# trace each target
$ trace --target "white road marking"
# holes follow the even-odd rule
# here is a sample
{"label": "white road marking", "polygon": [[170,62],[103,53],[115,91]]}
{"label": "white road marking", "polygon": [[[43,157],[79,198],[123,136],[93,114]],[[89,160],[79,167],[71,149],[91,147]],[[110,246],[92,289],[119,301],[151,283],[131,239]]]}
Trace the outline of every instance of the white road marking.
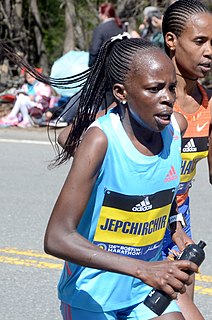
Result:
{"label": "white road marking", "polygon": [[18,139],[20,140],[14,139],[6,139],[0,138],[0,142],[13,143],[18,143],[22,144],[20,143],[27,144],[33,144],[46,145],[50,145],[52,144],[48,141],[44,141],[32,140],[22,140]]}

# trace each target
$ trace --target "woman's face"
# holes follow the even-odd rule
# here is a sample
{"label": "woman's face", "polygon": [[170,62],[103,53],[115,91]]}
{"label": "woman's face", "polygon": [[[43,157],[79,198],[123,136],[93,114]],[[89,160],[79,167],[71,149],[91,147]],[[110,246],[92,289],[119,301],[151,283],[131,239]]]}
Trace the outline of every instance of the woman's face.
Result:
{"label": "woman's face", "polygon": [[157,49],[154,49],[142,55],[137,54],[134,58],[132,63],[131,70],[128,75],[125,85],[126,93],[126,98],[129,108],[129,114],[141,125],[153,131],[158,132],[164,129],[170,122],[170,118],[173,111],[173,105],[175,101],[176,75],[174,66],[170,59],[161,51]]}
{"label": "woman's face", "polygon": [[27,83],[32,84],[35,82],[35,78],[33,76],[28,73],[26,73],[25,78]]}
{"label": "woman's face", "polygon": [[198,13],[200,14],[193,15],[190,20],[187,21],[186,27],[181,36],[177,38],[175,50],[175,62],[178,69],[184,77],[185,76],[195,78],[203,78],[210,71],[212,58],[212,14],[208,13]]}

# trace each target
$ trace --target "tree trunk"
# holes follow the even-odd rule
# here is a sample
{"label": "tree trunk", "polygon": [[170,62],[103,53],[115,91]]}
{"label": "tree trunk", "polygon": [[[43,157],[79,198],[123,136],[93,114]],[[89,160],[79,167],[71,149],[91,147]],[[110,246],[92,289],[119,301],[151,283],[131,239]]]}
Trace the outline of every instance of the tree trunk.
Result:
{"label": "tree trunk", "polygon": [[72,0],[65,0],[65,29],[66,27],[65,36],[64,47],[63,54],[75,49],[75,44],[74,27],[76,24],[76,15],[74,1]]}
{"label": "tree trunk", "polygon": [[30,0],[29,3],[32,14],[35,22],[34,29],[35,38],[36,44],[37,53],[39,62],[39,67],[42,67],[43,71],[43,72],[47,74],[49,72],[48,61],[45,45],[43,39],[42,24],[38,7],[37,2],[37,0]]}
{"label": "tree trunk", "polygon": [[[5,0],[0,2],[0,38],[4,40],[10,44],[14,49],[27,47],[27,35],[26,30],[23,23],[22,12],[22,0]],[[7,86],[13,85],[11,79],[15,76],[19,77],[19,71],[16,65],[15,65],[3,57],[1,57],[0,74],[0,80],[1,84],[7,84]]]}

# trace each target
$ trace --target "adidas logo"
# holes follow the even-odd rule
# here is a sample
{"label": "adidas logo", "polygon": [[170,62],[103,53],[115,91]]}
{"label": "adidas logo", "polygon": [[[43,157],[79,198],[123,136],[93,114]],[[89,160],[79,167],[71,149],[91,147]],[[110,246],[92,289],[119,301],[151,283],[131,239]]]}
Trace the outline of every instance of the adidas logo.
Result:
{"label": "adidas logo", "polygon": [[132,211],[136,212],[134,211],[140,212],[144,212],[149,210],[152,209],[152,205],[149,200],[149,197],[147,196],[146,195],[145,199],[138,204],[133,207],[132,210]]}
{"label": "adidas logo", "polygon": [[197,149],[194,142],[193,138],[192,137],[184,147],[182,151],[185,152],[193,152],[197,151]]}
{"label": "adidas logo", "polygon": [[166,176],[166,177],[164,181],[164,182],[168,182],[178,179],[178,175],[177,175],[175,170],[173,166],[171,166],[171,168]]}

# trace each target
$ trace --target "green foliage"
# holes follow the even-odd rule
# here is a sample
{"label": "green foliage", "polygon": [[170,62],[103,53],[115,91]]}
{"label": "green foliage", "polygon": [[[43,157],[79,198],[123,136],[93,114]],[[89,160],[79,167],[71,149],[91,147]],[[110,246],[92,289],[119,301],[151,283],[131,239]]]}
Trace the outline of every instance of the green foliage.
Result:
{"label": "green foliage", "polygon": [[76,46],[78,49],[87,51],[89,49],[89,45],[91,41],[92,33],[93,30],[98,23],[98,5],[94,3],[92,11],[88,5],[88,1],[84,0],[80,1],[75,0],[75,5],[77,17],[77,20],[81,28],[83,38],[83,42],[82,44],[77,40],[79,40],[76,34]]}
{"label": "green foliage", "polygon": [[42,22],[44,41],[47,49],[47,53],[49,61],[50,66],[56,59],[62,55],[63,51],[63,46],[65,35],[65,28],[64,17],[65,13],[64,6],[61,5],[63,1],[59,0],[45,0],[47,1],[38,0],[38,5],[41,16]]}
{"label": "green foliage", "polygon": [[[1,38],[7,38],[8,40],[12,40],[12,45],[15,47],[19,47],[31,64],[40,65],[40,60],[41,56],[38,49],[36,46],[36,36],[34,28],[35,24],[34,17],[30,9],[30,4],[37,3],[39,12],[38,16],[41,18],[41,32],[47,53],[49,67],[63,54],[65,35],[65,6],[67,2],[73,3],[76,15],[71,18],[73,18],[75,45],[75,50],[84,50],[88,51],[94,27],[99,23],[98,16],[98,9],[99,5],[107,0],[23,0],[23,8],[22,13],[23,27],[18,25],[17,30],[21,36],[17,37],[15,32],[11,33],[14,35],[9,37],[8,27],[5,23],[0,26],[0,34]],[[109,0],[114,4],[116,11],[123,20],[128,20],[132,29],[136,29],[142,21],[142,13],[145,6],[152,5],[157,5],[164,9],[170,4],[170,0],[150,1],[152,0]],[[3,0],[2,3],[5,12],[7,6],[8,0]],[[212,8],[211,0],[205,0],[204,2]],[[15,6],[16,0],[10,0],[11,6]],[[0,18],[2,14],[0,9]],[[8,13],[8,22],[10,17]]]}

